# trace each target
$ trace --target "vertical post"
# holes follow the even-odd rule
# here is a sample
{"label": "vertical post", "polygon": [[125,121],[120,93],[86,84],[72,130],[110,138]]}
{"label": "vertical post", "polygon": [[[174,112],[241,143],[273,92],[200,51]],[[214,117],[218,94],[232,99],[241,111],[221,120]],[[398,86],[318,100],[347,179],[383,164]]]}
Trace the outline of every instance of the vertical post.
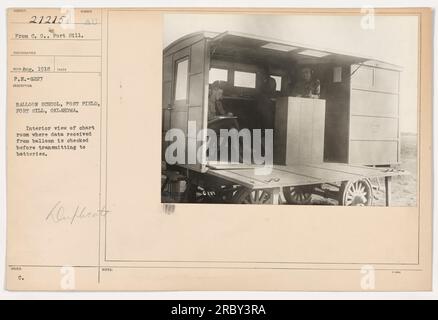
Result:
{"label": "vertical post", "polygon": [[271,200],[271,204],[276,204],[274,205],[280,204],[280,188],[274,188],[272,189]]}
{"label": "vertical post", "polygon": [[391,181],[392,177],[390,176],[386,176],[385,179],[385,194],[386,206],[389,207],[391,203]]}

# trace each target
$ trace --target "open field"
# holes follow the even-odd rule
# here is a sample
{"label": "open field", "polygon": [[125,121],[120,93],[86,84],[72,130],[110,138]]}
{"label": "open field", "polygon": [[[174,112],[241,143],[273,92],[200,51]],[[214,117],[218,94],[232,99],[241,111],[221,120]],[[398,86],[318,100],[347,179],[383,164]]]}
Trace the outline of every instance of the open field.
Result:
{"label": "open field", "polygon": [[[409,175],[394,177],[392,185],[392,206],[416,206],[417,184],[417,134],[412,134],[402,133],[401,138],[401,162],[400,167],[410,173]],[[378,192],[377,195],[379,199],[375,201],[375,205],[384,205],[384,194],[382,189],[382,192]],[[383,183],[381,188],[384,188]]]}

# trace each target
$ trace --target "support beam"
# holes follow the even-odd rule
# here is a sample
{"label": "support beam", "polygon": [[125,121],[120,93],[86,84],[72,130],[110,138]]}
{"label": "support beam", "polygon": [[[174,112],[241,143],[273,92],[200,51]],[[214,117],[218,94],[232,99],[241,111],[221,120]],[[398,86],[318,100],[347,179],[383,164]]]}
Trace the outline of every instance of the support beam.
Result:
{"label": "support beam", "polygon": [[272,192],[270,201],[272,205],[273,204],[276,205],[280,204],[280,188],[273,188],[271,192]]}
{"label": "support beam", "polygon": [[390,176],[386,176],[385,179],[385,195],[386,205],[388,208],[391,204],[391,183],[392,177]]}

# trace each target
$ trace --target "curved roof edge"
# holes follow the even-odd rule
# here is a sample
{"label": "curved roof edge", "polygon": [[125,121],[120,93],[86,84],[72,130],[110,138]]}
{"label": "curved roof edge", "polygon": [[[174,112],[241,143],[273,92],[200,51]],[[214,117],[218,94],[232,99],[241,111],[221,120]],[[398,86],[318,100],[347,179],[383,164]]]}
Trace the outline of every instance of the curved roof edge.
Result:
{"label": "curved roof edge", "polygon": [[190,33],[183,36],[173,41],[163,49],[164,54],[165,53],[171,49],[173,47],[183,41],[194,37],[201,36],[204,38],[208,38],[211,39],[219,35],[220,34],[219,32],[203,31],[198,31],[196,32]]}
{"label": "curved roof edge", "polygon": [[164,48],[163,53],[165,54],[176,45],[182,42],[191,38],[198,37],[206,38],[214,40],[218,40],[228,35],[231,36],[236,36],[244,38],[253,39],[279,44],[299,47],[305,49],[323,51],[331,54],[347,56],[358,58],[363,60],[362,64],[376,67],[382,64],[386,67],[395,69],[400,71],[404,69],[402,66],[391,63],[381,60],[376,59],[372,57],[360,55],[354,53],[348,52],[344,52],[337,50],[330,49],[313,46],[306,44],[288,41],[262,36],[238,32],[228,31],[223,32],[203,31],[198,31],[186,35],[175,40],[168,45]]}

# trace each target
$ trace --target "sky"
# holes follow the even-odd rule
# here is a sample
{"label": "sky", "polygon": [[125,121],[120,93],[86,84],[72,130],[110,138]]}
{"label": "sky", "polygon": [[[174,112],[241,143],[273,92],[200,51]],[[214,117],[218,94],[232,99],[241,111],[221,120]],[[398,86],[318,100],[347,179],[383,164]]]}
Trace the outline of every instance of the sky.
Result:
{"label": "sky", "polygon": [[202,30],[219,32],[230,31],[243,32],[296,43],[305,44],[322,49],[330,49],[355,55],[369,57],[402,66],[400,89],[400,132],[417,132],[417,83],[418,51],[418,20],[416,16],[376,16],[372,17],[359,15],[315,15],[301,14],[297,15],[229,14],[166,14],[164,18],[164,47],[186,34]]}

